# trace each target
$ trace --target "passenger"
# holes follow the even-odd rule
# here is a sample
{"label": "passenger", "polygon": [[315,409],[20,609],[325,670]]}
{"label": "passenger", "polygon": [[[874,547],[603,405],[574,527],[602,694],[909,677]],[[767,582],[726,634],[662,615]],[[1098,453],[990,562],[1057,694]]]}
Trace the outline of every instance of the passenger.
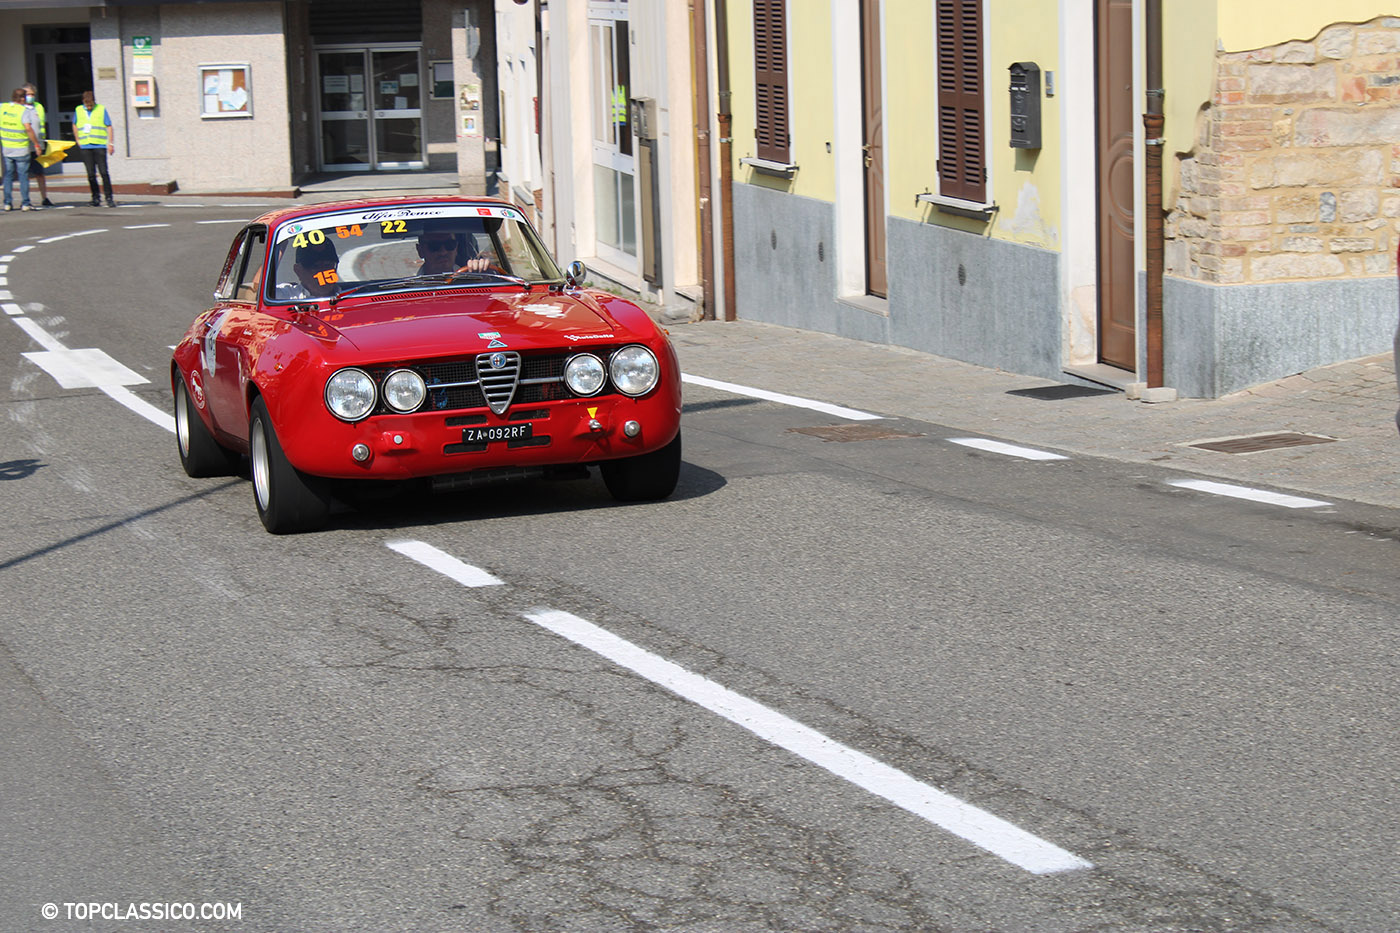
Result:
{"label": "passenger", "polygon": [[329,297],[336,293],[339,280],[337,269],[340,259],[333,243],[327,240],[320,243],[311,243],[296,248],[295,259],[292,270],[298,280],[279,282],[276,287],[276,297],[280,299],[292,299]]}

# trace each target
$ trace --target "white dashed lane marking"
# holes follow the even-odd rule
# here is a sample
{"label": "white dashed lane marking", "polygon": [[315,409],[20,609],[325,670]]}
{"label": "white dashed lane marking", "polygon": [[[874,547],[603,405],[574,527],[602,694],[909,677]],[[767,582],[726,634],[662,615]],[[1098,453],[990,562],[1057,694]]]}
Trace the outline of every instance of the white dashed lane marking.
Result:
{"label": "white dashed lane marking", "polygon": [[472,588],[496,585],[502,585],[504,581],[485,571],[467,564],[439,549],[424,542],[411,540],[387,541],[387,547],[465,586]]}
{"label": "white dashed lane marking", "polygon": [[1254,501],[1289,508],[1312,508],[1332,505],[1330,502],[1272,492],[1258,489],[1204,480],[1184,479],[1169,481],[1168,485],[1190,489],[1211,494]]}
{"label": "white dashed lane marking", "polygon": [[750,397],[815,411],[849,420],[865,421],[870,420],[882,420],[882,416],[828,403],[822,402],[694,375],[683,372],[681,381],[742,396]]}
{"label": "white dashed lane marking", "polygon": [[992,440],[976,438],[947,438],[949,442],[959,445],[1023,459],[1044,461],[1069,459],[1062,455]]}
{"label": "white dashed lane marking", "polygon": [[[524,618],[632,672],[863,789],[1032,874],[1047,874],[1093,867],[1091,863],[1004,820],[826,736],[774,710],[642,648],[576,615],[547,608],[538,608],[524,614]],[[392,541],[387,546],[467,586],[485,586],[504,582],[421,541]]]}

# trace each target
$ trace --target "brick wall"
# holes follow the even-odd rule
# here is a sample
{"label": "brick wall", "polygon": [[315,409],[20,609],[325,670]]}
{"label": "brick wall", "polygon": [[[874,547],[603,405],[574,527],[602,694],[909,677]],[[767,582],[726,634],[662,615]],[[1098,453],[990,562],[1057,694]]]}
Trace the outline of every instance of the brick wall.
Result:
{"label": "brick wall", "polygon": [[1255,51],[1217,54],[1214,98],[1200,119],[1195,150],[1179,161],[1178,196],[1168,215],[1166,229],[1166,273],[1220,285],[1394,274],[1397,220],[1400,216],[1400,17],[1382,17],[1365,24],[1329,26],[1311,41],[1293,41]]}

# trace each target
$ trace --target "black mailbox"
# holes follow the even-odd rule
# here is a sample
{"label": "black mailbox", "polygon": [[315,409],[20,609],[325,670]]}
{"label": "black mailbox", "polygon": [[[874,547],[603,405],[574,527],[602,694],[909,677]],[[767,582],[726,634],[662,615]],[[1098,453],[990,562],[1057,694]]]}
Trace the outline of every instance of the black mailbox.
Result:
{"label": "black mailbox", "polygon": [[1018,62],[1010,65],[1010,110],[1011,132],[1010,146],[1014,148],[1041,149],[1041,82],[1039,66],[1032,62]]}

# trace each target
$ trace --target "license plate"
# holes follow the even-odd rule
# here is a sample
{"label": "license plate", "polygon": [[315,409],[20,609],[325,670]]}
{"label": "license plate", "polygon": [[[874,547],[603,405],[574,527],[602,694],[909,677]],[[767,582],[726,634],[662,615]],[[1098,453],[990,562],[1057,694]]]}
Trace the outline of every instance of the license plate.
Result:
{"label": "license plate", "polygon": [[464,428],[462,432],[462,443],[478,443],[527,439],[533,437],[533,423],[524,423],[522,424],[502,425]]}

